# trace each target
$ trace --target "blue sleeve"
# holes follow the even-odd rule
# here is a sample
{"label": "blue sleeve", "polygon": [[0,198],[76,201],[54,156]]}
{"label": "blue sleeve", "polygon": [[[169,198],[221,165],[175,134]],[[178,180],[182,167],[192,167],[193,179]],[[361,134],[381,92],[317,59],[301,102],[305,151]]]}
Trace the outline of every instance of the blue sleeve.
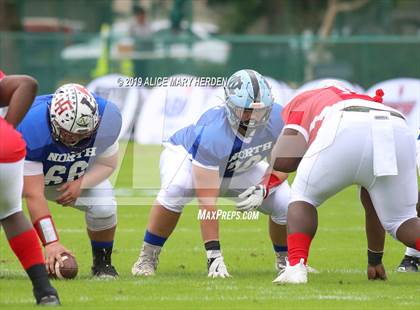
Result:
{"label": "blue sleeve", "polygon": [[282,106],[278,104],[274,104],[272,112],[273,114],[273,124],[277,132],[278,130],[280,133],[284,126],[284,123],[282,118],[283,106]]}
{"label": "blue sleeve", "polygon": [[211,131],[211,127],[205,126],[196,126],[194,132],[195,130],[196,138],[193,147],[194,152],[192,152],[192,159],[205,166],[217,167],[220,166],[221,159],[221,155],[218,154],[217,142],[214,140],[214,136]]}
{"label": "blue sleeve", "polygon": [[280,134],[284,126],[284,123],[282,119],[282,114],[283,108],[282,106],[278,104],[274,104],[271,113],[269,124],[271,132],[276,139]]}
{"label": "blue sleeve", "polygon": [[44,149],[46,145],[50,144],[52,140],[51,131],[49,127],[48,116],[48,106],[46,100],[46,96],[38,96],[35,100],[32,106],[17,128],[17,129],[22,135],[26,143],[26,160],[35,161],[43,161]]}
{"label": "blue sleeve", "polygon": [[100,122],[96,137],[95,145],[97,141],[101,145],[98,145],[103,152],[108,147],[115,143],[118,139],[121,130],[122,124],[122,117],[119,109],[114,103],[107,101],[101,97],[94,95],[94,96],[97,101],[99,108]]}

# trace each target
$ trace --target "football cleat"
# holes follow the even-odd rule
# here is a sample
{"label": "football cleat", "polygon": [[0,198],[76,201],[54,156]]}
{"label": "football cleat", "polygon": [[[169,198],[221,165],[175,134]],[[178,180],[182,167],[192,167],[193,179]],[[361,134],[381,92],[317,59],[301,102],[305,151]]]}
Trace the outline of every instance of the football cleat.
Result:
{"label": "football cleat", "polygon": [[283,272],[282,271],[274,281],[273,279],[273,283],[280,284],[288,284],[286,283],[295,284],[302,284],[307,283],[308,279],[307,278],[307,268],[305,264],[304,265],[304,260],[305,259],[301,258],[299,263],[291,267],[288,261],[286,263],[286,267]]}
{"label": "football cleat", "polygon": [[280,274],[281,273],[285,270],[287,261],[287,253],[283,254],[284,253],[277,253],[276,251],[275,256],[275,267],[276,271]]}
{"label": "football cleat", "polygon": [[54,295],[49,295],[42,297],[37,304],[37,305],[42,306],[60,306],[61,304],[59,299],[58,296]]}
{"label": "football cleat", "polygon": [[[275,262],[275,267],[276,271],[280,274],[282,272],[283,272],[286,267],[287,258],[287,254],[285,254],[275,253],[276,257]],[[308,265],[306,265],[307,269],[307,272],[310,273],[318,274],[319,272],[318,270]]]}
{"label": "football cleat", "polygon": [[97,279],[114,279],[118,278],[119,275],[114,266],[110,264],[97,264],[99,265],[94,265],[91,270],[92,274],[93,277]]}
{"label": "football cleat", "polygon": [[308,265],[306,265],[307,271],[308,273],[312,273],[316,274],[320,273],[318,270]]}
{"label": "football cleat", "polygon": [[221,278],[225,278],[230,277],[230,275],[227,270],[227,268],[224,262],[223,257],[224,256],[217,256],[219,257],[209,258],[207,262],[208,268],[208,277],[215,278],[219,277]]}
{"label": "football cleat", "polygon": [[401,262],[396,271],[399,272],[418,272],[418,268],[420,264],[420,258],[412,256],[405,255]]}
{"label": "football cleat", "polygon": [[57,291],[52,287],[51,287],[46,290],[42,292],[34,290],[34,296],[36,300],[36,304],[40,306],[57,306],[61,305],[58,295]]}
{"label": "football cleat", "polygon": [[161,251],[161,247],[148,244],[144,243],[140,252],[138,260],[134,264],[131,271],[134,276],[153,276],[157,268],[159,261],[159,255]]}

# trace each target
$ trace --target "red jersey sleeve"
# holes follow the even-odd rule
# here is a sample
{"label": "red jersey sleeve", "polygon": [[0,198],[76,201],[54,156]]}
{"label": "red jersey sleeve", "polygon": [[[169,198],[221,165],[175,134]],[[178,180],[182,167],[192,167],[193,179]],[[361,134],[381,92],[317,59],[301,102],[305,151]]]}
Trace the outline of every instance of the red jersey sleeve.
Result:
{"label": "red jersey sleeve", "polygon": [[327,108],[332,106],[342,101],[353,99],[360,99],[377,102],[381,100],[381,96],[384,92],[378,92],[377,96],[374,98],[361,94],[355,93],[353,91],[332,86],[323,88],[315,89],[304,92],[296,96],[284,109],[282,117],[285,124],[284,128],[290,128],[299,131],[306,139],[310,143],[314,140],[318,131],[327,112]]}
{"label": "red jersey sleeve", "polygon": [[26,154],[26,144],[22,137],[20,133],[18,132],[9,124],[2,118],[0,116],[0,163],[9,163],[18,161],[24,158]]}
{"label": "red jersey sleeve", "polygon": [[290,128],[299,131],[305,138],[308,142],[309,138],[310,126],[313,118],[312,113],[312,103],[314,96],[319,90],[311,90],[298,95],[292,101],[288,103],[283,111],[282,116],[283,120],[285,124],[285,128]]}

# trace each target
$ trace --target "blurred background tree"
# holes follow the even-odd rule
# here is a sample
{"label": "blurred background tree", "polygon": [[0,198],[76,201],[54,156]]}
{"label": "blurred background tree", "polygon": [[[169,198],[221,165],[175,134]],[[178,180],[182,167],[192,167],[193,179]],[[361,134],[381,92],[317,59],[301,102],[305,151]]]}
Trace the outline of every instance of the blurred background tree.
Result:
{"label": "blurred background tree", "polygon": [[[316,28],[321,22],[324,9],[325,10],[327,0],[297,0],[293,1],[283,0],[268,0],[264,1],[258,0],[234,0],[227,2],[223,0],[208,0],[209,7],[218,11],[220,15],[220,24],[222,32],[233,33],[248,33],[263,32],[267,34],[298,34],[309,28]],[[256,26],[257,30],[252,28]]]}
{"label": "blurred background tree", "polygon": [[18,13],[18,6],[16,1],[10,0],[0,0],[0,31],[18,31],[22,30],[20,17]]}
{"label": "blurred background tree", "polygon": [[[209,9],[217,11],[219,25],[222,33],[255,33],[292,35],[310,31],[316,34],[322,23],[328,6],[329,0],[233,0],[229,1],[221,0],[208,0]],[[420,27],[420,1],[412,0],[367,0],[366,4],[354,10],[338,12],[331,33],[341,35],[388,34],[418,34]],[[354,0],[341,0],[341,4],[350,4]]]}
{"label": "blurred background tree", "polygon": [[[77,20],[84,24],[82,31],[89,32],[98,32],[102,23],[110,23],[119,16],[116,7],[124,7],[131,8],[135,3],[147,8],[151,18],[165,18],[171,22],[173,29],[181,28],[182,22],[198,22],[206,19],[217,25],[220,33],[233,34],[268,34],[291,35],[301,34],[307,32],[317,33],[322,23],[328,7],[329,0],[155,0],[99,0],[95,1],[87,0],[0,0],[0,30],[20,31],[27,17],[56,17],[62,20]],[[359,9],[350,11],[342,11],[337,14],[331,34],[342,35],[389,34],[418,34],[420,30],[420,0],[368,0],[366,5]],[[340,0],[343,4],[350,3],[354,0]]]}

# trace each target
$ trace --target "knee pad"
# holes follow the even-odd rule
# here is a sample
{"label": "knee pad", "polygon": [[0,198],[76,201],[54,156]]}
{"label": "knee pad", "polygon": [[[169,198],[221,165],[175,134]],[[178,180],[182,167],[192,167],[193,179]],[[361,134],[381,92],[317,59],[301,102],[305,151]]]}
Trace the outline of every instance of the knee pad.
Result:
{"label": "knee pad", "polygon": [[173,212],[178,213],[182,213],[184,206],[185,205],[170,205],[166,203],[161,202],[163,201],[158,200],[159,203],[166,209]]}
{"label": "knee pad", "polygon": [[94,231],[99,231],[108,229],[116,226],[117,222],[116,204],[110,204],[112,205],[96,206],[90,207],[86,212],[85,217],[87,226],[89,230]]}
{"label": "knee pad", "polygon": [[276,189],[276,191],[266,198],[262,206],[263,208],[267,210],[266,214],[269,214],[274,223],[281,225],[285,225],[287,222],[287,217],[288,207],[290,199],[290,188],[286,180],[280,187]]}
{"label": "knee pad", "polygon": [[286,216],[280,217],[274,216],[270,216],[270,217],[274,223],[278,224],[279,225],[286,225],[287,223],[287,218]]}
{"label": "knee pad", "polygon": [[157,201],[166,209],[177,213],[181,213],[185,205],[189,203],[193,198],[194,192],[193,190],[185,189],[184,187],[172,185],[165,189],[161,189],[157,197]]}
{"label": "knee pad", "polygon": [[272,201],[269,204],[268,201],[265,203],[257,209],[259,211],[270,216],[274,223],[281,225],[285,225],[287,222],[287,205],[283,204],[273,204]]}
{"label": "knee pad", "polygon": [[414,208],[412,207],[409,211],[404,214],[399,215],[391,217],[384,217],[382,213],[377,212],[379,218],[382,225],[386,232],[390,234],[394,239],[398,240],[397,237],[397,232],[401,225],[405,222],[413,218],[416,218],[416,212]]}
{"label": "knee pad", "polygon": [[390,234],[395,240],[398,240],[396,235],[399,228],[404,222],[408,220],[409,219],[407,219],[397,222],[387,223],[383,223],[383,226],[386,232]]}
{"label": "knee pad", "polygon": [[273,209],[273,211],[270,216],[274,223],[281,225],[286,225],[287,221],[287,214],[288,206],[287,204],[285,205],[275,205]]}
{"label": "knee pad", "polygon": [[402,223],[401,224],[397,226],[395,225],[391,227],[392,226],[389,226],[385,227],[386,232],[387,232],[396,240],[398,240],[396,236],[397,231],[399,227]]}

